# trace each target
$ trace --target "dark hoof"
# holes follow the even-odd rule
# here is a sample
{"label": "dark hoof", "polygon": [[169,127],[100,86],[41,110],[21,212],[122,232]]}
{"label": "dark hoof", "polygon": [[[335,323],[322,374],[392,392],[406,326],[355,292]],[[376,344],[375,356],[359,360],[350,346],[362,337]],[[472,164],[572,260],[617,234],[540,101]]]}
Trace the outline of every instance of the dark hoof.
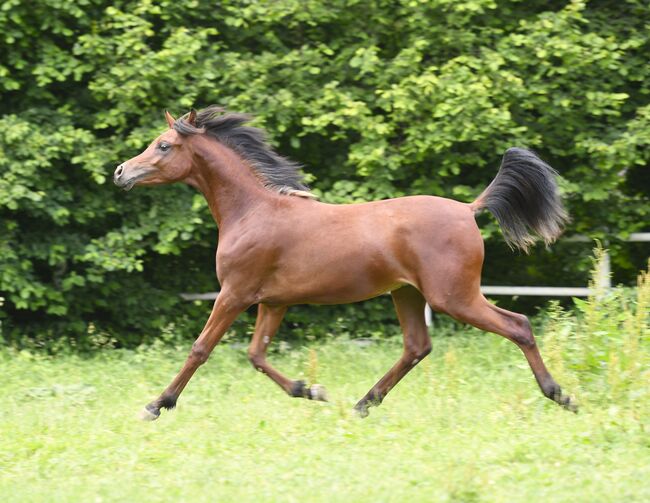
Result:
{"label": "dark hoof", "polygon": [[160,410],[156,407],[149,404],[139,413],[139,418],[144,421],[153,421],[159,418],[160,414]]}

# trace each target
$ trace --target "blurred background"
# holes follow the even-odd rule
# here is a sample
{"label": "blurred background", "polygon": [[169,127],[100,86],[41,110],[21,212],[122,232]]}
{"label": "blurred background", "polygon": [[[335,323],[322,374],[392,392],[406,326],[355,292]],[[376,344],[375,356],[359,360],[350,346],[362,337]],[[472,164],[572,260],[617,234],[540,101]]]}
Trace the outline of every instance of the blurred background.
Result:
{"label": "blurred background", "polygon": [[[219,235],[202,197],[184,185],[120,192],[110,181],[115,165],[137,154],[166,127],[163,114],[166,109],[176,116],[214,103],[254,115],[280,153],[302,163],[310,185],[324,202],[349,203],[415,194],[439,195],[470,202],[494,179],[503,153],[510,146],[530,147],[561,173],[561,186],[572,221],[566,232],[600,239],[611,252],[613,282],[632,286],[648,255],[647,243],[628,243],[622,240],[632,232],[649,231],[650,185],[650,11],[646,1],[512,1],[502,0],[430,1],[279,0],[273,1],[60,0],[10,1],[0,3],[0,317],[2,337],[11,344],[29,344],[51,348],[59,344],[131,347],[161,336],[195,337],[211,308],[211,302],[183,302],[179,293],[217,291],[213,259]],[[560,242],[549,249],[539,246],[528,256],[508,250],[491,215],[478,219],[486,240],[485,285],[586,286],[593,242]],[[317,337],[331,332],[370,337],[397,323],[388,297],[353,306],[291,309],[282,337]],[[500,297],[499,304],[531,314],[548,299]],[[250,314],[234,327],[239,334],[250,330]]]}

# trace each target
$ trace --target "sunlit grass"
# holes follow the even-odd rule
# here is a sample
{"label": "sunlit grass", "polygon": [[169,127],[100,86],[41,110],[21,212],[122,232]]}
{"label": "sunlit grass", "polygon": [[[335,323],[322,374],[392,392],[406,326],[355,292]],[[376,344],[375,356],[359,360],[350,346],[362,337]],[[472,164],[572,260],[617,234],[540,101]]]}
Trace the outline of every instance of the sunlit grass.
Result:
{"label": "sunlit grass", "polygon": [[400,355],[400,339],[394,336],[364,347],[341,338],[310,345],[314,353],[298,344],[270,356],[273,364],[290,376],[327,385],[332,402],[326,405],[287,397],[273,383],[248,365],[243,345],[221,345],[191,382],[174,411],[165,411],[156,423],[141,423],[134,417],[171,379],[185,358],[186,350],[105,351],[89,358],[71,355],[47,358],[5,350],[0,353],[2,406],[0,410],[0,501],[572,501],[650,501],[650,447],[648,394],[610,394],[607,374],[588,380],[581,379],[568,363],[560,370],[564,377],[576,384],[581,411],[575,416],[542,397],[524,359],[515,346],[497,336],[466,329],[453,336],[433,336],[434,350],[364,421],[351,412],[355,403]]}

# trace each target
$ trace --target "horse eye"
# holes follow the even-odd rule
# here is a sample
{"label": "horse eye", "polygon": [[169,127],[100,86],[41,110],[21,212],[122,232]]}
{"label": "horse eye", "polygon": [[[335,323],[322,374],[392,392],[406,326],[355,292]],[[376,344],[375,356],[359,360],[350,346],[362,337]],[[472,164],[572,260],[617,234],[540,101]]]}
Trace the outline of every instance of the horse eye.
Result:
{"label": "horse eye", "polygon": [[170,143],[162,142],[158,145],[158,148],[163,152],[167,152],[171,147]]}

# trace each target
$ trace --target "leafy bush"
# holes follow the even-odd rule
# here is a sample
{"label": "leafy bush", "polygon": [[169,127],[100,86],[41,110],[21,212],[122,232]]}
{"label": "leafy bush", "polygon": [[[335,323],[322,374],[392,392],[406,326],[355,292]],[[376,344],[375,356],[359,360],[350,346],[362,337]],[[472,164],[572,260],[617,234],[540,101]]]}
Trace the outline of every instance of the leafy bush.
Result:
{"label": "leafy bush", "polygon": [[[6,1],[0,10],[0,293],[6,300],[0,311],[4,338],[17,339],[27,334],[45,341],[61,337],[83,345],[90,326],[115,334],[117,345],[135,345],[174,321],[183,333],[195,332],[208,307],[181,303],[178,292],[217,290],[212,264],[216,239],[205,202],[185,186],[121,194],[109,182],[115,164],[137,153],[163,127],[162,110],[179,112],[213,103],[256,114],[280,151],[306,164],[313,188],[328,202],[349,202],[419,193],[452,196],[469,202],[495,175],[500,156],[508,145],[523,145],[536,149],[560,171],[575,231],[599,237],[642,230],[648,219],[648,178],[644,174],[650,155],[650,69],[648,65],[650,12],[644,2],[518,2],[503,0],[364,2],[350,0],[209,1],[127,0],[123,2],[46,0]],[[575,253],[538,250],[529,258],[515,257],[501,244],[495,222],[486,218],[481,224],[489,245],[485,281],[552,284],[583,280],[587,262]],[[340,319],[355,332],[375,332],[382,302],[358,309],[332,308],[328,319],[297,313],[293,315],[331,326]],[[616,270],[631,276],[648,252],[613,247]]]}

